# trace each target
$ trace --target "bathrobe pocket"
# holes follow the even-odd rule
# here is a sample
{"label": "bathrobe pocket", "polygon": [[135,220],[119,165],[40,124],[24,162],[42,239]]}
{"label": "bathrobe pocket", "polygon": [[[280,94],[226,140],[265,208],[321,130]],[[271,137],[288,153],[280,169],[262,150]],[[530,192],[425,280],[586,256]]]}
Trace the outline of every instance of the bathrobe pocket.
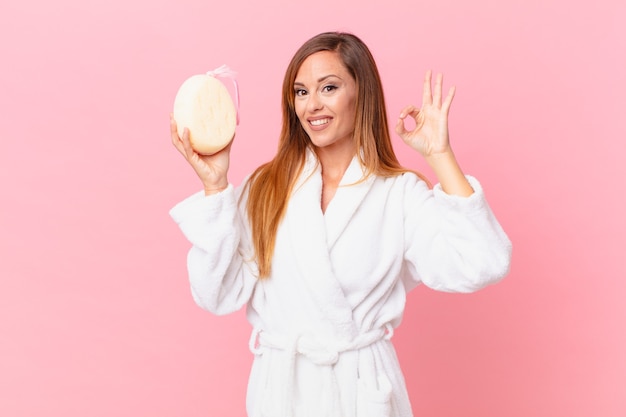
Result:
{"label": "bathrobe pocket", "polygon": [[391,399],[392,385],[386,376],[381,376],[377,378],[378,384],[373,381],[366,381],[360,378],[357,383],[357,417],[391,417]]}

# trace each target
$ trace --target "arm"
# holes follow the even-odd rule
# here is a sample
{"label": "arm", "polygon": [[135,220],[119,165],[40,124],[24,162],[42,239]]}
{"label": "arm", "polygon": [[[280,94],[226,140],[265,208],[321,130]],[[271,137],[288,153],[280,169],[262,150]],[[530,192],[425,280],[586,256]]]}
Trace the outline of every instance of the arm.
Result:
{"label": "arm", "polygon": [[[442,89],[443,77],[440,73],[436,78],[434,92],[431,88],[432,75],[429,70],[425,76],[422,108],[408,106],[402,110],[395,130],[406,143],[421,154],[436,174],[439,184],[431,191],[427,191],[424,184],[417,183],[407,187],[405,213],[407,235],[405,256],[410,274],[413,279],[411,286],[418,282],[423,282],[429,287],[444,291],[471,292],[500,279],[508,272],[511,254],[511,243],[494,216],[486,201],[480,184],[473,178],[465,176],[455,157],[450,145],[448,127],[448,114],[456,90],[453,86],[442,101]],[[408,115],[415,119],[416,126],[412,131],[405,130],[404,121]]]}
{"label": "arm", "polygon": [[512,246],[510,241],[495,217],[486,200],[480,183],[468,175],[466,179],[474,191],[468,198],[445,193],[440,185],[436,185],[433,190],[429,190],[426,184],[412,175],[406,174],[404,180],[404,196],[405,260],[406,268],[405,285],[409,289],[420,283],[436,290],[450,292],[473,292],[498,281],[508,273],[510,264]]}
{"label": "arm", "polygon": [[188,272],[192,295],[196,303],[202,308],[216,314],[227,314],[237,310],[247,303],[257,282],[257,273],[248,231],[237,204],[238,198],[233,186],[229,185],[224,191],[208,196],[200,191],[178,204],[169,213],[192,245],[187,258]]}
{"label": "arm", "polygon": [[192,295],[197,304],[201,307],[216,314],[226,314],[240,309],[250,298],[255,285],[257,276],[252,249],[245,220],[245,214],[238,204],[238,197],[232,186],[228,184],[227,175],[229,164],[230,143],[224,150],[212,155],[200,155],[193,150],[189,141],[189,133],[186,128],[182,138],[178,135],[175,121],[170,117],[172,142],[192,167],[202,182],[204,191],[193,195],[171,209],[170,214],[186,237],[193,245],[188,254],[187,262]]}
{"label": "arm", "polygon": [[[449,142],[448,123],[448,116],[455,90],[453,86],[446,97],[442,102],[442,89],[443,77],[440,73],[436,78],[434,94],[431,89],[432,75],[428,70],[424,82],[423,103],[420,109],[412,105],[407,106],[401,112],[396,127],[396,131],[407,144],[421,154],[433,170],[444,192],[449,194],[467,197],[473,193],[473,189],[465,177],[455,157]],[[414,117],[417,126],[411,131],[405,129],[404,121],[407,116]]]}

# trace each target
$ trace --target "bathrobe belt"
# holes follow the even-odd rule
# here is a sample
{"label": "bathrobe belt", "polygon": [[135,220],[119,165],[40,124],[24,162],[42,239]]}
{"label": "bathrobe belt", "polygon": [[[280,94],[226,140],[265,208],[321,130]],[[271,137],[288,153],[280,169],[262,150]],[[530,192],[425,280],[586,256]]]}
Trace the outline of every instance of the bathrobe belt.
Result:
{"label": "bathrobe belt", "polygon": [[[249,343],[250,351],[256,355],[262,355],[266,349],[275,349],[284,351],[287,355],[285,366],[285,377],[282,409],[281,416],[291,416],[293,412],[292,405],[296,360],[298,356],[303,356],[315,364],[326,367],[330,380],[331,385],[336,385],[337,382],[332,368],[337,362],[341,353],[349,351],[355,351],[369,346],[383,339],[388,340],[393,336],[393,327],[388,323],[383,327],[360,334],[351,341],[330,341],[324,337],[322,342],[310,335],[298,335],[290,337],[284,335],[272,334],[257,328],[253,329]],[[335,395],[329,408],[337,412],[339,408],[338,399]],[[336,394],[338,387],[334,386],[332,390]]]}

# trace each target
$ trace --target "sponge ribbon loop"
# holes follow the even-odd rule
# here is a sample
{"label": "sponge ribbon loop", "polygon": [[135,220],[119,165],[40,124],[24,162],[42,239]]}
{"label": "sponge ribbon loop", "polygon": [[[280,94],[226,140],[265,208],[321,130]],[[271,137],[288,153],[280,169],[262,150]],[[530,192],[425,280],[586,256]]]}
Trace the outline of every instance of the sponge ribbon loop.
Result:
{"label": "sponge ribbon loop", "polygon": [[226,65],[223,65],[211,71],[209,71],[205,74],[217,78],[230,78],[234,85],[235,99],[236,111],[237,109],[236,122],[238,126],[240,119],[239,116],[239,95],[238,84],[236,78],[237,73],[230,68]]}

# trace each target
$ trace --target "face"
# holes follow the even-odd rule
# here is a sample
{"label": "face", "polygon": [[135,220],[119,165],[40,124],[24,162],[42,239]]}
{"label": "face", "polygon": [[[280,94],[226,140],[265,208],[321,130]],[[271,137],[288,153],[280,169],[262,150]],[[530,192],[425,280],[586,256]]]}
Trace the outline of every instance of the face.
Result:
{"label": "face", "polygon": [[296,76],[294,84],[295,110],[301,124],[315,147],[329,149],[354,146],[352,138],[354,130],[354,123],[357,91],[355,81],[344,66],[336,52],[322,51],[310,55],[302,64]]}

